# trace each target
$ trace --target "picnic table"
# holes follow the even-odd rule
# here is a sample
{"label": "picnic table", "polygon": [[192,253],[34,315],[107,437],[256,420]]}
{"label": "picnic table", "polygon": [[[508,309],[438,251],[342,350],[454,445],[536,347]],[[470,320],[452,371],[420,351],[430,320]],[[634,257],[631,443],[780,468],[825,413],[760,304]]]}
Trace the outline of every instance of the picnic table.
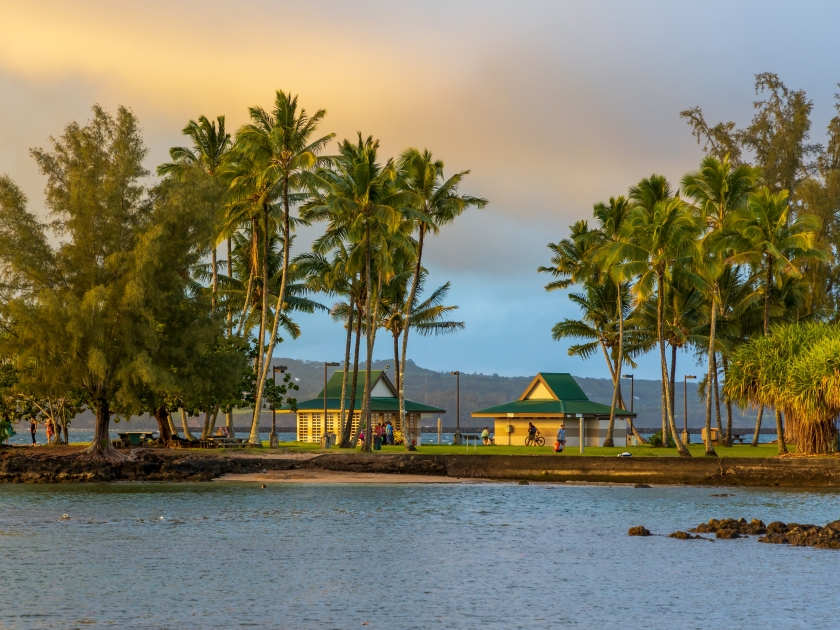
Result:
{"label": "picnic table", "polygon": [[136,446],[140,446],[155,439],[156,432],[150,431],[129,431],[127,432],[118,432],[118,440],[113,441],[114,446],[123,447]]}

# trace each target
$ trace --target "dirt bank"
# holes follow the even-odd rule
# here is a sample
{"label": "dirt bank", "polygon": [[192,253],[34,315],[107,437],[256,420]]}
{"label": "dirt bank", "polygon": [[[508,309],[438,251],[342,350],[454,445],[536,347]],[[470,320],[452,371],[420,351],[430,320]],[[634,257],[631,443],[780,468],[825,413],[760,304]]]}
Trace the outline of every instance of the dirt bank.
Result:
{"label": "dirt bank", "polygon": [[258,455],[238,453],[194,452],[160,449],[140,449],[131,452],[129,460],[119,465],[91,461],[78,456],[78,450],[67,448],[61,450],[8,448],[0,450],[0,483],[40,483],[118,481],[206,481],[226,475],[263,473],[267,471],[316,470],[337,472],[427,476],[491,480],[513,480],[747,486],[810,487],[840,487],[840,458],[649,458],[574,457],[394,454],[364,454],[351,452],[307,453],[296,454],[266,451]]}

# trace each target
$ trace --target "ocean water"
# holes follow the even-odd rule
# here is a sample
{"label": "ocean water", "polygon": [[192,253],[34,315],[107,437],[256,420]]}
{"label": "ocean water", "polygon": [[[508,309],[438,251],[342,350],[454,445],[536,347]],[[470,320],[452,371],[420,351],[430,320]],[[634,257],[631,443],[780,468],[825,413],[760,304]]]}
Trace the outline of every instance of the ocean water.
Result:
{"label": "ocean water", "polygon": [[[835,628],[840,594],[837,581],[839,551],[760,544],[755,538],[719,541],[627,537],[628,527],[642,524],[658,535],[689,528],[712,517],[742,517],[824,524],[840,517],[840,494],[830,492],[679,487],[577,486],[568,484],[312,485],[214,482],[205,484],[0,485],[0,628],[362,628],[403,629],[414,628]],[[709,496],[724,491],[735,495],[727,498]]]}

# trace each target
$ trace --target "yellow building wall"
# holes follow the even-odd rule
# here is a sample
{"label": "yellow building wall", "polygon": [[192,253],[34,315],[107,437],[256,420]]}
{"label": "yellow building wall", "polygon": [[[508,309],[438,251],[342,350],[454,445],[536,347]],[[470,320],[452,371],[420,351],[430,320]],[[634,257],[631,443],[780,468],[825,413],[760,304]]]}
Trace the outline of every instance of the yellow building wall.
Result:
{"label": "yellow building wall", "polygon": [[[567,447],[580,445],[580,418],[508,418],[495,418],[494,424],[495,440],[496,445],[524,445],[528,434],[528,425],[531,421],[545,439],[547,447],[553,445],[562,421],[565,425]],[[586,419],[585,428],[585,446],[601,446],[606,436],[609,420]],[[614,426],[613,438],[616,446],[622,446],[626,445],[627,425],[626,420],[616,418]],[[512,425],[513,431],[508,433],[506,429]]]}
{"label": "yellow building wall", "polygon": [[[319,412],[297,412],[297,441],[306,442],[320,442],[323,425],[322,419],[323,411]],[[401,430],[401,426],[399,413],[371,413],[373,426],[380,422],[384,423],[390,420],[395,430]],[[340,428],[339,424],[340,410],[328,410],[327,417],[327,432],[337,434]],[[420,413],[406,413],[407,419],[419,441],[420,419]],[[361,412],[355,411],[353,417],[351,435],[358,434],[360,430],[360,424]]]}

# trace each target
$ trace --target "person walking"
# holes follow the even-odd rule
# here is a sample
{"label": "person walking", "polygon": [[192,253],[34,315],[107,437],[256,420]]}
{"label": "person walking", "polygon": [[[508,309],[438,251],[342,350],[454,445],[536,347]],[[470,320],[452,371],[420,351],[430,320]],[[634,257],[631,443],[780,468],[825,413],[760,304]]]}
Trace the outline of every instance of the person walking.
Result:
{"label": "person walking", "polygon": [[47,440],[47,444],[52,444],[54,433],[53,424],[51,419],[47,419],[45,423],[45,428]]}
{"label": "person walking", "polygon": [[36,439],[37,425],[36,420],[33,416],[30,423],[30,430],[32,442],[32,446],[35,446],[37,444]]}
{"label": "person walking", "polygon": [[560,427],[557,433],[557,438],[554,451],[556,452],[563,452],[565,449],[566,439],[565,424],[561,422]]}
{"label": "person walking", "polygon": [[394,433],[393,426],[390,420],[388,420],[385,427],[386,435],[386,444],[393,445],[394,441]]}
{"label": "person walking", "polygon": [[482,430],[481,436],[483,443],[483,445],[490,445],[489,429],[490,428],[486,427]]}

